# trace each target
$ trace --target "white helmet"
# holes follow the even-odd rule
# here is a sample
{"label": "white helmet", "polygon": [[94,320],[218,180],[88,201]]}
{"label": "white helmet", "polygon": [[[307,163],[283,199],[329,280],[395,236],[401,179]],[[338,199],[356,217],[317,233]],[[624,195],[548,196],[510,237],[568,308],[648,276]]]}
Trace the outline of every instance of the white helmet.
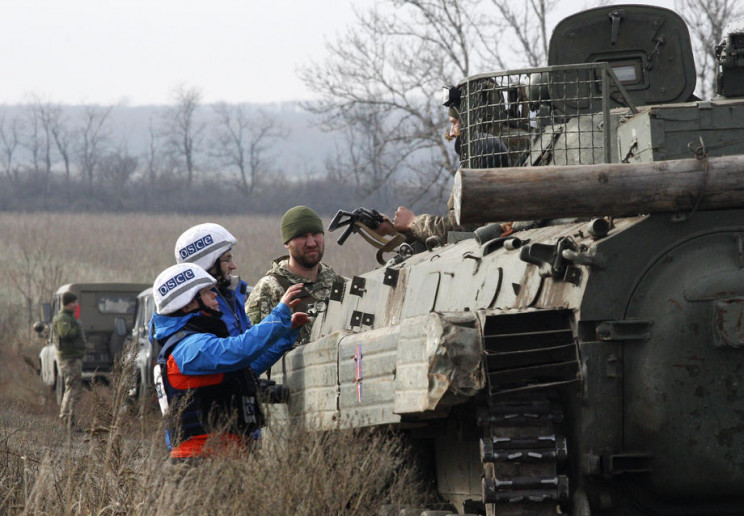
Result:
{"label": "white helmet", "polygon": [[200,290],[214,285],[217,281],[202,268],[192,263],[184,263],[171,266],[159,274],[153,283],[153,294],[157,313],[161,315],[171,314],[184,307],[195,298]]}
{"label": "white helmet", "polygon": [[177,240],[175,247],[175,255],[177,263],[194,263],[206,270],[211,269],[221,255],[228,251],[231,247],[237,243],[237,239],[221,225],[213,223],[204,223],[192,227],[184,232]]}

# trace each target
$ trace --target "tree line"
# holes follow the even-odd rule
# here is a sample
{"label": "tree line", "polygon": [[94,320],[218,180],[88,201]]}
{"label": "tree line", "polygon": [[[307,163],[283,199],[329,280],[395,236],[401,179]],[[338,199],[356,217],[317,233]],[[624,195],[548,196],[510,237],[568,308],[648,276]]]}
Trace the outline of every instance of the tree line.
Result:
{"label": "tree line", "polygon": [[[327,57],[300,70],[300,77],[319,98],[302,106],[317,117],[319,130],[334,133],[336,145],[322,166],[301,177],[286,175],[276,154],[277,143],[287,139],[289,129],[276,117],[243,104],[202,105],[202,90],[182,85],[173,92],[173,101],[146,122],[148,139],[145,151],[134,152],[126,135],[113,133],[110,121],[114,106],[85,106],[73,117],[60,105],[34,97],[19,114],[0,110],[0,200],[4,209],[200,211],[243,211],[275,214],[301,201],[332,214],[341,198],[348,205],[362,204],[390,211],[400,202],[422,209],[439,204],[447,194],[459,161],[442,135],[447,126],[447,111],[440,103],[440,88],[473,74],[496,69],[546,65],[551,26],[558,21],[557,0],[534,0],[520,4],[503,0],[379,0],[369,11],[357,11],[354,25],[327,43]],[[708,98],[713,90],[715,59],[713,46],[720,41],[724,25],[743,13],[734,0],[676,0],[675,6],[690,27],[698,70],[698,96]],[[222,202],[215,203],[208,198],[216,194]],[[208,117],[196,116],[206,110]]]}
{"label": "tree line", "polygon": [[[416,184],[406,180],[392,181],[374,191],[367,191],[356,182],[336,174],[331,155],[298,171],[286,166],[286,157],[280,155],[279,144],[287,145],[291,130],[279,114],[251,104],[202,104],[202,91],[194,87],[181,87],[173,92],[173,104],[122,114],[127,108],[110,105],[68,106],[34,97],[23,106],[0,106],[0,205],[2,210],[195,212],[277,214],[299,203],[310,204],[324,214],[361,205],[384,209],[394,208],[398,200],[415,196]],[[147,118],[131,121],[132,115]],[[322,153],[333,146],[327,145],[317,153]]]}

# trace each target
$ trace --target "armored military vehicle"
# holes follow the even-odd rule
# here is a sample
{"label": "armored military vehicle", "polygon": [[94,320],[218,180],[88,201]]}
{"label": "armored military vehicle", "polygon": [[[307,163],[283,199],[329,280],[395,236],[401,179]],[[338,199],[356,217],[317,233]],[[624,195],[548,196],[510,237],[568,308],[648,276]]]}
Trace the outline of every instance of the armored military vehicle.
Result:
{"label": "armored military vehicle", "polygon": [[54,391],[57,403],[61,403],[64,392],[64,383],[61,379],[56,348],[58,338],[50,324],[54,315],[60,310],[62,297],[65,292],[71,292],[77,295],[79,307],[75,315],[82,321],[87,343],[87,353],[83,360],[83,382],[88,383],[94,380],[109,381],[118,355],[123,351],[127,330],[132,327],[137,296],[148,285],[131,283],[71,283],[59,287],[50,302],[41,304],[42,320],[33,325],[40,338],[45,338],[46,342],[40,353],[40,373],[43,383]]}
{"label": "armored military vehicle", "polygon": [[[405,432],[434,465],[438,492],[461,514],[744,514],[744,107],[741,76],[744,66],[744,26],[732,24],[719,48],[719,96],[709,101],[694,98],[695,74],[688,28],[673,10],[641,5],[615,5],[584,11],[559,22],[552,34],[547,67],[478,74],[447,89],[447,102],[459,110],[462,122],[461,163],[455,182],[455,210],[461,222],[514,222],[512,234],[483,230],[453,243],[430,241],[425,252],[407,255],[404,247],[381,267],[337,284],[313,327],[311,343],[292,350],[272,369],[272,378],[290,387],[289,417],[314,428],[393,427]],[[507,153],[507,168],[482,169],[485,148]],[[495,138],[506,146],[481,144]]]}

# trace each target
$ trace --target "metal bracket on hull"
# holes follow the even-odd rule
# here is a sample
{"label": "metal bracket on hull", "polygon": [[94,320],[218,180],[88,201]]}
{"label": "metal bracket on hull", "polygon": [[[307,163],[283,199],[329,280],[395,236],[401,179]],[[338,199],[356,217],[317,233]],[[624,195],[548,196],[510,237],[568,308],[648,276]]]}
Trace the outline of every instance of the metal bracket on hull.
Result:
{"label": "metal bracket on hull", "polygon": [[620,320],[616,321],[603,321],[596,324],[596,332],[597,338],[601,341],[645,341],[651,338],[651,328],[653,325],[653,321],[643,320]]}

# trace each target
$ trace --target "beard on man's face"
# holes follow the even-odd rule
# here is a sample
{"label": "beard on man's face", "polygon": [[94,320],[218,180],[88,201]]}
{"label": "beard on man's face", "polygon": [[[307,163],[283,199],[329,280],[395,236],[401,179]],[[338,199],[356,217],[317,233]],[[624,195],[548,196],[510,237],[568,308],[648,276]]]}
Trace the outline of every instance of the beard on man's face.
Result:
{"label": "beard on man's face", "polygon": [[311,268],[320,263],[323,256],[324,248],[323,243],[307,250],[307,245],[305,249],[301,250],[292,245],[289,246],[289,252],[291,257],[300,265],[305,268]]}

